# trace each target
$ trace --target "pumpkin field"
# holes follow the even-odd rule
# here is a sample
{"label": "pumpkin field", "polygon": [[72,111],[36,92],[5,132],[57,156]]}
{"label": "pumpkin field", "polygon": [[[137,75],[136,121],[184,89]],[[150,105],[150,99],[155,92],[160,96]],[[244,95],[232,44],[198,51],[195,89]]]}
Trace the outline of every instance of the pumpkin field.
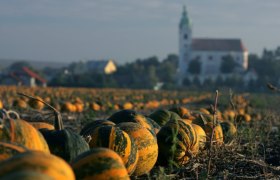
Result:
{"label": "pumpkin field", "polygon": [[176,91],[163,91],[120,89],[53,88],[36,88],[5,86],[0,86],[0,179],[64,179],[68,180],[77,179],[280,179],[280,119],[279,108],[280,96],[276,90],[268,94],[237,93],[230,90],[224,90],[212,92]]}

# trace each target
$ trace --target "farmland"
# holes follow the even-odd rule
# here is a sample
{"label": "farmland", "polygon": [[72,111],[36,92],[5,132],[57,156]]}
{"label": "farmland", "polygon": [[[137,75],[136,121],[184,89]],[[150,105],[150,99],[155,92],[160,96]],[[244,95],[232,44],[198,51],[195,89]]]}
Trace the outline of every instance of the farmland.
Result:
{"label": "farmland", "polygon": [[[203,179],[207,178],[236,179],[280,179],[280,140],[279,131],[280,125],[278,108],[280,100],[280,96],[275,92],[263,94],[237,93],[225,90],[214,92],[175,91],[162,91],[119,89],[53,88],[34,88],[1,86],[0,91],[1,96],[0,103],[0,109],[11,110],[10,118],[15,119],[20,118],[30,123],[43,122],[53,125],[56,130],[60,127],[60,131],[70,130],[82,136],[76,138],[83,138],[87,144],[79,144],[85,148],[77,148],[76,155],[66,158],[58,147],[60,144],[46,138],[47,132],[40,131],[46,139],[51,153],[67,161],[71,167],[68,172],[73,170],[77,179],[83,179],[88,171],[83,171],[81,167],[89,168],[86,162],[93,158],[85,159],[86,155],[82,157],[78,156],[86,151],[88,144],[93,153],[103,158],[110,153],[93,150],[99,147],[108,148],[115,151],[118,155],[113,154],[109,155],[123,160],[117,163],[124,163],[124,171],[119,170],[120,174],[124,173],[125,178],[138,179]],[[106,137],[106,131],[117,132],[124,137],[134,139],[130,146],[126,144],[125,153],[120,151],[121,144],[104,145],[104,141],[111,144],[112,137]],[[140,145],[137,135],[138,131],[146,135],[146,137],[154,138],[154,144],[148,145]],[[132,150],[138,148],[138,158],[132,158]],[[9,158],[0,163],[0,167],[9,166]],[[89,126],[89,124],[101,121],[108,124]],[[1,141],[11,142],[5,138],[1,133]],[[132,122],[141,126],[131,126],[126,122]],[[58,117],[61,113],[63,127]],[[4,171],[0,171],[0,176],[6,175]],[[12,142],[21,144],[21,140]],[[148,156],[150,152],[154,152],[153,156]],[[193,127],[200,126],[200,131]],[[170,137],[176,140],[167,141]],[[128,163],[134,159],[135,163]],[[42,173],[48,176],[53,177],[49,174]],[[126,153],[128,148],[131,153]],[[155,156],[153,163],[151,158]],[[204,135],[200,135],[203,130]],[[150,139],[145,140],[150,143]],[[166,162],[162,160],[166,158]]]}

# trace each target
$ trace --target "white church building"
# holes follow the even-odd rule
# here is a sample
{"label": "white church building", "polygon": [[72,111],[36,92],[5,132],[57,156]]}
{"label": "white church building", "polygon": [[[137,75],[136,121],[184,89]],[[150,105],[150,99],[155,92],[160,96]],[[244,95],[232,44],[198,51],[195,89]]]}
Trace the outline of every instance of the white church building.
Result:
{"label": "white church building", "polygon": [[[194,77],[198,77],[201,82],[208,78],[215,80],[219,76],[224,78],[231,75],[236,74],[243,74],[247,70],[248,66],[248,52],[240,39],[236,39],[228,38],[224,39],[216,38],[192,38],[192,25],[186,9],[184,5],[182,16],[179,25],[179,55],[178,78],[178,84],[182,86],[184,79],[188,78],[191,81]],[[230,56],[234,60],[236,65],[233,73],[229,74],[223,74],[221,71],[221,66],[222,62],[225,58]],[[190,73],[189,65],[192,60],[198,60],[200,65],[200,70],[199,74]]]}

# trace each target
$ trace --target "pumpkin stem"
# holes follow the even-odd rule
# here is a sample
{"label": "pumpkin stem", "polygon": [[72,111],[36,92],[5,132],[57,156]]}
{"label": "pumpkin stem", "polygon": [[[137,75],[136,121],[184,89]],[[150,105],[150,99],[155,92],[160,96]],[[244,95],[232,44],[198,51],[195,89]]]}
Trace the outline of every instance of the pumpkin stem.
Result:
{"label": "pumpkin stem", "polygon": [[48,107],[53,111],[55,117],[54,124],[55,130],[62,130],[64,129],[62,119],[61,113],[58,111],[52,106],[44,101],[37,98],[33,97],[32,96],[17,92],[18,95],[24,96],[30,99],[36,100],[42,103]]}
{"label": "pumpkin stem", "polygon": [[20,115],[16,112],[11,110],[7,110],[9,111],[6,111],[6,115],[9,119],[10,118],[14,119],[14,118],[12,118],[12,115],[16,116],[15,117],[16,120],[17,118],[17,120],[20,119]]}

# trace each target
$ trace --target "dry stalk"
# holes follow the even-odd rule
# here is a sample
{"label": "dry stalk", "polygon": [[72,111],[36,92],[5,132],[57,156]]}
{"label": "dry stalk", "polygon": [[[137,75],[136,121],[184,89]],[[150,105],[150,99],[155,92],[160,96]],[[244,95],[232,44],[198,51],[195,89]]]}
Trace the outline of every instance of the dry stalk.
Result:
{"label": "dry stalk", "polygon": [[216,90],[215,101],[213,112],[212,116],[213,115],[212,129],[210,138],[210,142],[208,152],[208,158],[207,173],[207,178],[209,178],[210,170],[211,166],[212,152],[213,139],[214,135],[215,128],[217,124],[215,123],[217,123],[216,120],[216,115],[217,109],[218,97],[219,93],[218,90]]}

